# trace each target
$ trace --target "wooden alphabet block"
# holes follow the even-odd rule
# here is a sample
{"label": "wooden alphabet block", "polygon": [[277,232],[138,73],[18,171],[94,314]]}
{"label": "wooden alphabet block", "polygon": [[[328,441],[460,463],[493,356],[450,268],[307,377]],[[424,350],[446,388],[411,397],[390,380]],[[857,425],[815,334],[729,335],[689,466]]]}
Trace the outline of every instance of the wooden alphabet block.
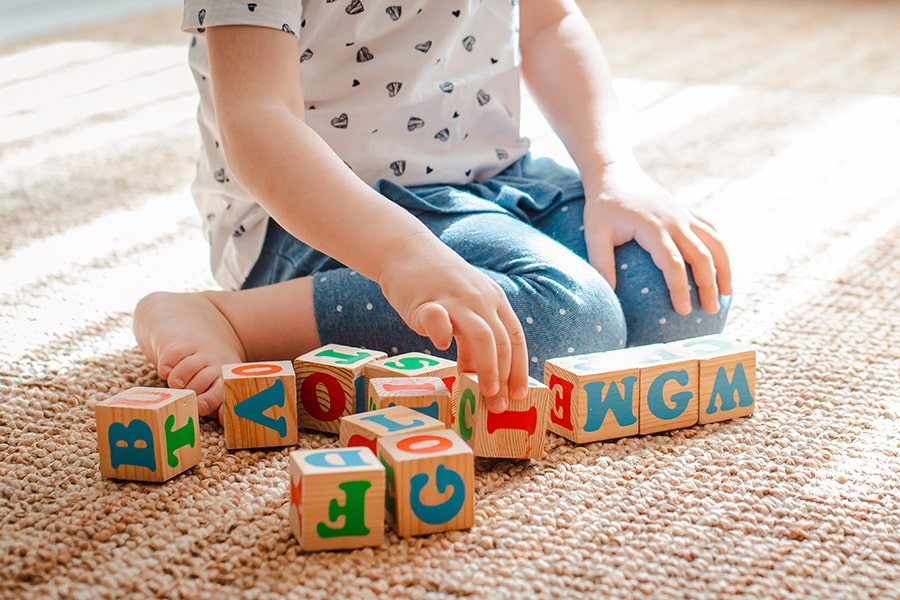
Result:
{"label": "wooden alphabet block", "polygon": [[293,451],[289,457],[290,483],[290,506],[289,519],[291,530],[304,551],[347,549],[381,545],[383,541],[385,513],[385,468],[370,449],[362,447],[348,448],[330,448]]}
{"label": "wooden alphabet block", "polygon": [[223,366],[223,424],[226,448],[231,449],[288,446],[296,444],[298,439],[296,386],[294,370],[291,361],[275,361],[271,362],[231,364]]}
{"label": "wooden alphabet block", "polygon": [[373,453],[377,452],[377,441],[380,437],[402,433],[406,434],[418,432],[440,430],[446,429],[443,422],[405,406],[391,406],[382,409],[349,415],[342,418],[340,426],[340,445],[344,447],[361,446],[370,448]]}
{"label": "wooden alphabet block", "polygon": [[639,357],[647,352],[647,348],[631,348],[621,350],[550,359],[545,363],[544,380],[551,393],[548,430],[579,444],[637,435],[639,431],[640,397],[640,368],[638,364]]}
{"label": "wooden alphabet block", "polygon": [[[374,361],[366,365],[365,372],[366,379],[370,381],[374,378],[391,377],[437,377],[441,378],[453,399],[458,391],[457,383],[458,379],[457,365],[455,361],[418,352],[410,352]],[[371,398],[371,386],[366,393]]]}
{"label": "wooden alphabet block", "polygon": [[378,440],[379,456],[386,469],[386,519],[398,535],[405,537],[470,528],[474,523],[474,455],[471,448],[453,432],[446,430],[384,436]]}
{"label": "wooden alphabet block", "polygon": [[369,405],[376,409],[394,406],[406,406],[442,422],[445,427],[450,427],[452,406],[450,393],[442,379],[437,377],[377,377],[368,380],[369,396]]}
{"label": "wooden alphabet block", "polygon": [[199,463],[201,454],[198,407],[194,391],[161,388],[134,387],[96,404],[95,410],[101,474],[109,478],[153,482],[163,482]]}
{"label": "wooden alphabet block", "polygon": [[721,335],[711,335],[669,343],[667,347],[687,356],[696,357],[699,361],[699,423],[704,424],[752,415],[755,407],[756,351],[750,346],[730,339]]}
{"label": "wooden alphabet block", "polygon": [[683,355],[667,344],[658,344],[645,347],[649,351],[639,357],[641,390],[639,434],[648,434],[690,427],[698,423],[699,395],[699,366],[697,360]]}
{"label": "wooden alphabet block", "polygon": [[384,352],[334,344],[329,344],[294,359],[294,368],[297,378],[297,395],[299,402],[299,420],[300,426],[328,433],[339,434],[341,416],[366,411],[364,368],[369,363],[387,356]]}
{"label": "wooden alphabet block", "polygon": [[497,413],[489,411],[479,389],[478,378],[475,373],[460,373],[460,396],[458,404],[455,427],[461,438],[472,447],[476,456],[485,457],[528,459],[539,459],[543,457],[546,437],[548,408],[550,393],[548,387],[529,377],[528,397],[523,401],[511,402],[507,410]]}

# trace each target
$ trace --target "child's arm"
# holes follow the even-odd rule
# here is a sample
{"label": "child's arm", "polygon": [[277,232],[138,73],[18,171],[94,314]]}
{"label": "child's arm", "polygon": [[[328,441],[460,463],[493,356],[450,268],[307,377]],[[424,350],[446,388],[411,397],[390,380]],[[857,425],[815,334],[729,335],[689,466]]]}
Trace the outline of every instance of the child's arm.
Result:
{"label": "child's arm", "polygon": [[462,369],[477,371],[484,384],[483,393],[492,398],[523,398],[527,392],[527,354],[523,329],[499,286],[443,244],[419,221],[360,180],[304,121],[304,105],[297,61],[297,38],[278,30],[248,26],[209,27],[207,34],[214,101],[225,153],[235,178],[286,231],[379,284],[390,303],[413,330],[429,337],[436,346],[445,350],[455,336]]}
{"label": "child's arm", "polygon": [[635,239],[648,252],[665,276],[675,310],[686,315],[691,309],[686,263],[691,267],[703,308],[710,313],[718,310],[718,293],[732,294],[729,260],[724,245],[712,225],[682,206],[664,189],[642,171],[619,127],[616,102],[609,70],[600,44],[573,0],[520,0],[522,66],[525,79],[539,106],[573,157],[582,176],[586,194],[585,231],[589,260],[615,286],[614,247]]}

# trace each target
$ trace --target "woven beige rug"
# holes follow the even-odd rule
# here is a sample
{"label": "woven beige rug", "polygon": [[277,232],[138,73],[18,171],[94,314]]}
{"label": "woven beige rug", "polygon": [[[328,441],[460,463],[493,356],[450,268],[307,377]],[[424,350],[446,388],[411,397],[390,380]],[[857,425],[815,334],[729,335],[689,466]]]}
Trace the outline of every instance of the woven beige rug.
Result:
{"label": "woven beige rug", "polygon": [[[532,462],[479,460],[475,525],[471,530],[403,540],[389,531],[381,548],[303,555],[288,528],[287,450],[227,452],[218,425],[204,423],[201,465],[163,485],[120,483],[100,477],[93,411],[96,402],[132,385],[161,385],[130,334],[131,309],[150,290],[209,288],[204,245],[187,191],[198,146],[192,123],[196,102],[176,10],[0,50],[0,585],[0,598],[197,598],[440,597],[873,598],[900,598],[900,83],[900,4],[886,0],[583,0],[604,41],[646,167],[679,195],[711,216],[730,243],[736,271],[737,300],[726,333],[759,348],[758,409],[751,418],[656,435],[578,446],[551,435],[547,458]],[[303,433],[300,447],[335,445],[335,437]],[[540,152],[559,151],[532,123]]]}

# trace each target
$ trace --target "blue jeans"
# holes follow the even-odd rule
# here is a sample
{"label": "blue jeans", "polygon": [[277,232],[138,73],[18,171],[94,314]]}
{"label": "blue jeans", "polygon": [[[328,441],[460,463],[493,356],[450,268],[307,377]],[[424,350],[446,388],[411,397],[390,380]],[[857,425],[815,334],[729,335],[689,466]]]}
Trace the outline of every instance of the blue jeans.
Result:
{"label": "blue jeans", "polygon": [[[633,241],[616,248],[617,282],[616,290],[588,263],[583,224],[584,193],[578,174],[547,159],[525,157],[491,180],[459,186],[444,185],[406,188],[381,180],[375,189],[419,218],[438,238],[501,285],[524,328],[530,356],[530,375],[541,380],[545,359],[666,341],[722,332],[731,298],[720,296],[721,310],[715,316],[702,311],[692,279],[693,313],[683,317],[673,310],[663,275],[645,251]],[[378,285],[292,237],[270,219],[263,251],[243,287],[256,287],[312,274],[316,322],[322,343],[336,343],[382,350],[391,354],[416,351],[455,358],[455,347],[440,352],[426,339],[409,329],[383,296]]]}

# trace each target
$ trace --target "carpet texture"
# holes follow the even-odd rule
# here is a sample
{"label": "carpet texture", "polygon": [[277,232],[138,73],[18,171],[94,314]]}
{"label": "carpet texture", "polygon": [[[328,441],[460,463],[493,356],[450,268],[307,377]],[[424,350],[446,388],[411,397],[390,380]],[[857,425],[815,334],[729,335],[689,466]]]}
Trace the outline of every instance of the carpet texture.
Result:
{"label": "carpet texture", "polygon": [[[726,333],[759,349],[757,412],[749,418],[662,434],[580,446],[549,435],[549,454],[541,461],[478,460],[475,523],[471,530],[403,540],[389,532],[380,549],[302,554],[288,527],[288,450],[227,452],[219,425],[203,423],[203,458],[199,466],[163,485],[115,482],[100,477],[93,410],[95,403],[133,385],[164,385],[136,348],[129,326],[136,299],[155,289],[185,290],[211,287],[205,249],[188,192],[199,141],[192,125],[197,100],[185,64],[187,39],[179,31],[177,9],[0,49],[0,447],[0,596],[5,598],[478,597],[897,598],[900,578],[900,338],[900,4],[886,0],[582,0],[605,45],[645,168],[714,221],[730,244],[736,276],[736,301]],[[533,115],[528,118],[539,152],[560,152]],[[336,438],[304,432],[298,447],[335,446]]]}

